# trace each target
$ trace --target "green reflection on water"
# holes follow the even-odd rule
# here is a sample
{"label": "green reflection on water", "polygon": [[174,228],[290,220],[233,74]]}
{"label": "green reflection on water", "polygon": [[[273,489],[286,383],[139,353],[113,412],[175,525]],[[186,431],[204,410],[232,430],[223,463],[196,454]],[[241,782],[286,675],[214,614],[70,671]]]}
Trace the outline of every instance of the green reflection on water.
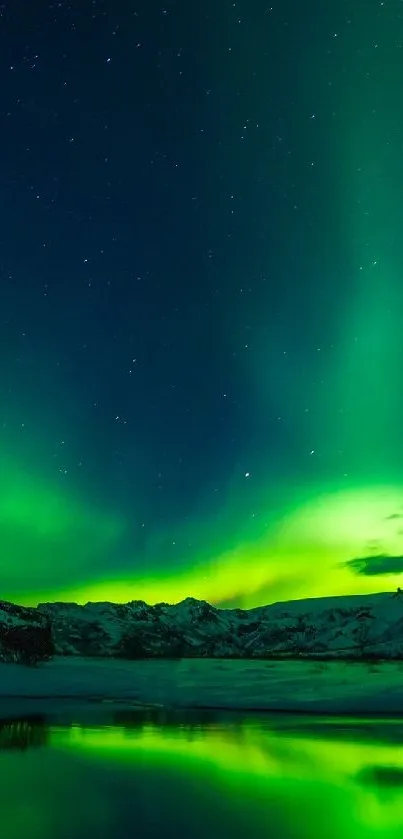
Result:
{"label": "green reflection on water", "polygon": [[140,839],[160,836],[232,839],[250,834],[256,839],[269,836],[284,839],[320,839],[385,837],[392,839],[403,836],[403,725],[378,722],[330,721],[279,721],[256,719],[238,721],[211,719],[201,723],[137,718],[137,722],[122,720],[103,726],[82,725],[54,726],[29,721],[7,724],[0,728],[0,806],[2,833],[8,839],[56,839],[97,839],[135,836]]}

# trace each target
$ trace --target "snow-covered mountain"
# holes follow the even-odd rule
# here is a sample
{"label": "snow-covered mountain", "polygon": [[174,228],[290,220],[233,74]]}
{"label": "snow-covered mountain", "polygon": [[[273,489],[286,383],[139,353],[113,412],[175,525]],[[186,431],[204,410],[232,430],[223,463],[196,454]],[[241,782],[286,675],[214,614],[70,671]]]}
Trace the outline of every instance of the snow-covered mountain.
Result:
{"label": "snow-covered mountain", "polygon": [[0,658],[4,656],[1,649],[10,645],[10,618],[20,629],[30,627],[21,638],[22,645],[26,638],[41,637],[44,656],[49,653],[48,635],[49,625],[55,654],[62,655],[97,656],[132,658],[225,657],[255,658],[278,657],[385,658],[403,658],[403,592],[331,597],[284,602],[248,610],[216,608],[205,602],[188,598],[177,605],[159,604],[151,607],[142,601],[133,601],[123,605],[106,602],[89,603],[83,606],[72,603],[55,603],[41,604],[35,609],[25,609],[0,602]]}

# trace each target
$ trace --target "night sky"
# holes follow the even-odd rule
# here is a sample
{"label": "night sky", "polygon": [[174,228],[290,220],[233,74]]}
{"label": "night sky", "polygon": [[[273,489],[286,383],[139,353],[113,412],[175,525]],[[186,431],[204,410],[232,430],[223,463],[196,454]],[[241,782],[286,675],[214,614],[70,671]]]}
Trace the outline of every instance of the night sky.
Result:
{"label": "night sky", "polygon": [[30,604],[46,599],[178,601],[189,595],[227,606],[252,606],[288,598],[394,589],[403,569],[403,2],[394,0],[220,0],[132,0],[3,0],[0,12],[0,597]]}

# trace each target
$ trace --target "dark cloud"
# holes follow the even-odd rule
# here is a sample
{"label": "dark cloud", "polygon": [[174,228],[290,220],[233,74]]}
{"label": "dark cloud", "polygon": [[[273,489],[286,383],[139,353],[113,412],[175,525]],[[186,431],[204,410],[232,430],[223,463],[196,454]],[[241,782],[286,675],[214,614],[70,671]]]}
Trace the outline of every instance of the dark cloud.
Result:
{"label": "dark cloud", "polygon": [[403,788],[403,771],[400,767],[377,765],[365,767],[358,775],[359,782],[379,789],[380,787],[399,790],[400,794]]}
{"label": "dark cloud", "polygon": [[372,576],[388,574],[396,574],[403,573],[403,556],[393,556],[385,554],[378,554],[349,560],[344,564],[357,574],[368,576]]}
{"label": "dark cloud", "polygon": [[403,513],[396,512],[394,513],[389,515],[384,519],[387,520],[402,519],[403,517]]}

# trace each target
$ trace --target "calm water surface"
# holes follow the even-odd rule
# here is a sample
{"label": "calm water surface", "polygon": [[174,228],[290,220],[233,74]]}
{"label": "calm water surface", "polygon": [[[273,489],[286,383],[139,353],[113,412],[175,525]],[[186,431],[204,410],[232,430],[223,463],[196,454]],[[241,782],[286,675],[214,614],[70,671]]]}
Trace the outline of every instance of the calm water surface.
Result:
{"label": "calm water surface", "polygon": [[140,717],[133,719],[118,715],[106,724],[53,725],[40,720],[0,723],[0,797],[1,835],[9,839],[103,839],[191,837],[195,839],[237,839],[269,837],[273,839],[368,839],[372,837],[403,838],[403,724],[372,721],[275,720],[268,718],[193,719]]}

